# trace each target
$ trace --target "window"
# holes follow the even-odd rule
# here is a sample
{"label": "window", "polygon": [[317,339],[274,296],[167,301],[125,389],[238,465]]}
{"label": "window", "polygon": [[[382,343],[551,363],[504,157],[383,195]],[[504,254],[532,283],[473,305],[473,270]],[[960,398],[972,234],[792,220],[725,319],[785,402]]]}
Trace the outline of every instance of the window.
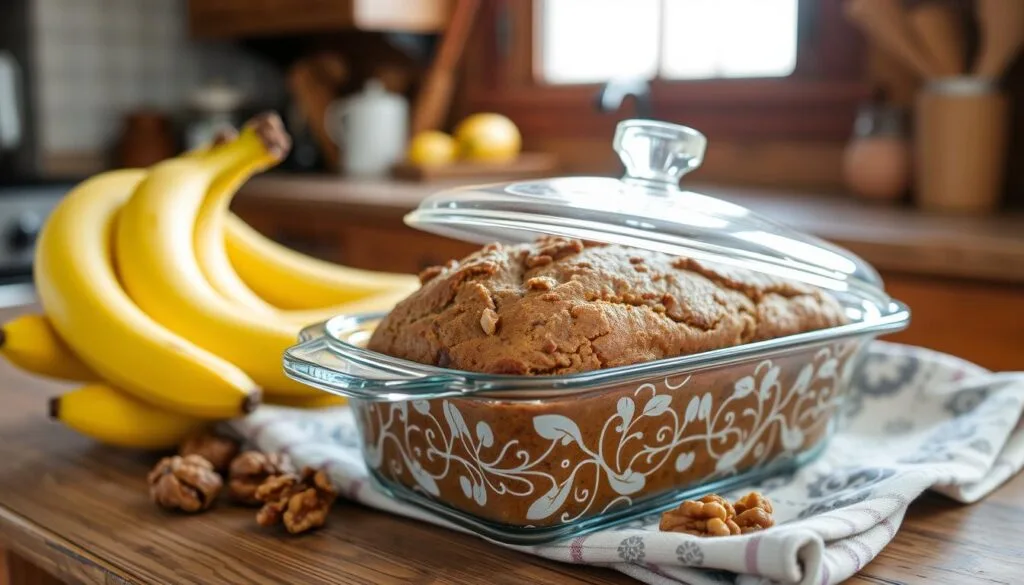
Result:
{"label": "window", "polygon": [[[520,128],[527,148],[558,153],[564,171],[595,172],[619,164],[607,142],[619,119],[640,114],[697,128],[715,142],[718,159],[706,161],[701,171],[706,177],[714,174],[714,166],[767,181],[775,180],[775,173],[806,176],[839,165],[830,159],[818,165],[807,164],[804,150],[749,148],[745,145],[798,144],[816,154],[809,144],[834,146],[848,140],[858,106],[871,97],[871,86],[864,74],[865,41],[844,15],[845,0],[495,0],[480,3],[479,14],[467,47],[458,104],[454,106],[453,118],[484,110],[507,114]],[[599,106],[598,97],[606,94],[608,80],[640,76],[650,83],[635,85],[644,95],[625,98],[614,113]],[[792,163],[780,163],[774,157],[791,157]]]}
{"label": "window", "polygon": [[622,77],[692,79],[786,77],[795,70],[797,55],[798,0],[540,0],[537,13],[540,39],[538,70],[543,81],[553,84],[595,83]]}

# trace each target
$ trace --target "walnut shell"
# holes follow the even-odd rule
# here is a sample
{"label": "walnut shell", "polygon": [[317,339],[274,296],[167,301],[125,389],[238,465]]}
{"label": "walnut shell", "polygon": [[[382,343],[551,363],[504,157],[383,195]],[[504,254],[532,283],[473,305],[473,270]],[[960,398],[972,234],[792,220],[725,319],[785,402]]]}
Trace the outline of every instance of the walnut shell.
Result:
{"label": "walnut shell", "polygon": [[209,461],[198,455],[166,457],[160,460],[148,476],[150,487],[150,496],[155,503],[164,508],[175,509],[191,513],[203,511],[212,506],[220,492],[224,482]]}

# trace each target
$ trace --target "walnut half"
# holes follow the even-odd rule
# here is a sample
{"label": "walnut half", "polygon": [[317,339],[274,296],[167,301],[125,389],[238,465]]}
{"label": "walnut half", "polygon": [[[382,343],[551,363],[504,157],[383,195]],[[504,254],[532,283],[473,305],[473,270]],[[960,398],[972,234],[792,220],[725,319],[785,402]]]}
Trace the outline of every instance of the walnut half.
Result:
{"label": "walnut half", "polygon": [[256,498],[256,493],[259,487],[269,479],[281,476],[291,471],[292,466],[289,458],[285,455],[273,453],[266,454],[258,451],[246,451],[235,458],[230,464],[228,484],[230,498],[238,503],[253,506],[261,505],[261,501]]}
{"label": "walnut half", "polygon": [[289,533],[296,534],[320,527],[325,524],[328,513],[336,498],[337,494],[324,471],[307,467],[302,470],[301,475],[288,474],[269,479],[256,490],[256,498],[264,504],[257,514],[257,522],[262,526],[272,526],[282,522]]}
{"label": "walnut half", "polygon": [[752,492],[735,502],[735,509],[737,513],[735,520],[743,534],[754,532],[768,528],[774,525],[773,508],[770,502],[760,494],[756,492]]}
{"label": "walnut half", "polygon": [[169,509],[178,509],[191,513],[205,510],[212,506],[223,485],[222,479],[209,461],[198,455],[188,455],[184,457],[178,456],[162,458],[148,476],[151,499],[160,506]]}
{"label": "walnut half", "polygon": [[679,532],[701,536],[725,536],[745,534],[765,529],[774,525],[772,504],[758,492],[752,492],[732,504],[720,496],[714,494],[708,495],[696,501],[691,500],[685,501],[676,508],[663,513],[659,525],[660,531]]}
{"label": "walnut half", "polygon": [[740,529],[733,520],[733,516],[729,512],[733,507],[725,501],[726,505],[716,500],[716,496],[706,496],[698,501],[685,501],[677,508],[662,515],[659,527],[661,531],[681,532],[701,536],[727,536],[740,534]]}

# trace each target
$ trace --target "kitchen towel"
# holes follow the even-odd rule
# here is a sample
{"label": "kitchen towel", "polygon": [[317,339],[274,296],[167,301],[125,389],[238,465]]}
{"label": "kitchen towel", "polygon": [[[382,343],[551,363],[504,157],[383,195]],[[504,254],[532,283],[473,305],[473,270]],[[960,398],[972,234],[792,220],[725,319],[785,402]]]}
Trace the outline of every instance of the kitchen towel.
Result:
{"label": "kitchen towel", "polygon": [[[929,489],[966,504],[980,500],[1024,467],[1024,373],[995,373],[954,357],[917,347],[875,341],[854,376],[853,387],[842,403],[837,432],[820,457],[793,474],[775,477],[722,495],[734,499],[754,489],[764,493],[774,505],[776,526],[760,533],[722,538],[705,538],[658,531],[658,514],[609,529],[539,546],[509,546],[521,551],[568,563],[610,566],[642,582],[654,584],[830,584],[842,582],[864,567],[893,539],[912,500]],[[363,463],[354,418],[347,406],[315,411],[266,406],[232,425],[252,446],[266,452],[287,452],[297,465],[325,466],[343,496],[368,506],[461,531],[434,514],[389,498],[374,486]]]}

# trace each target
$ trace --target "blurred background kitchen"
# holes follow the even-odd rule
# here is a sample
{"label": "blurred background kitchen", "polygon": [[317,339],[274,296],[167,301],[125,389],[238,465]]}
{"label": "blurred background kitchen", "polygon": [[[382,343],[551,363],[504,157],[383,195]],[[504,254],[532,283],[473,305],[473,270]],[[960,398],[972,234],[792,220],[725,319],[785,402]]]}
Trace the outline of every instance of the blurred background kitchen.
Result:
{"label": "blurred background kitchen", "polygon": [[234,210],[258,229],[287,245],[346,265],[411,273],[470,251],[473,245],[413,231],[400,220],[424,196],[445,185],[571,174],[620,175],[622,168],[610,146],[614,127],[622,118],[648,117],[686,124],[706,133],[711,144],[702,167],[685,179],[685,186],[743,204],[858,252],[881,271],[890,291],[915,311],[911,329],[892,339],[935,348],[995,369],[1024,369],[1024,68],[1017,57],[1024,37],[1024,0],[3,0],[0,4],[0,294],[0,303],[30,296],[33,241],[47,212],[75,181],[104,168],[149,164],[201,143],[223,125],[237,126],[256,111],[278,110],[295,142],[282,166],[250,182],[234,201]]}

